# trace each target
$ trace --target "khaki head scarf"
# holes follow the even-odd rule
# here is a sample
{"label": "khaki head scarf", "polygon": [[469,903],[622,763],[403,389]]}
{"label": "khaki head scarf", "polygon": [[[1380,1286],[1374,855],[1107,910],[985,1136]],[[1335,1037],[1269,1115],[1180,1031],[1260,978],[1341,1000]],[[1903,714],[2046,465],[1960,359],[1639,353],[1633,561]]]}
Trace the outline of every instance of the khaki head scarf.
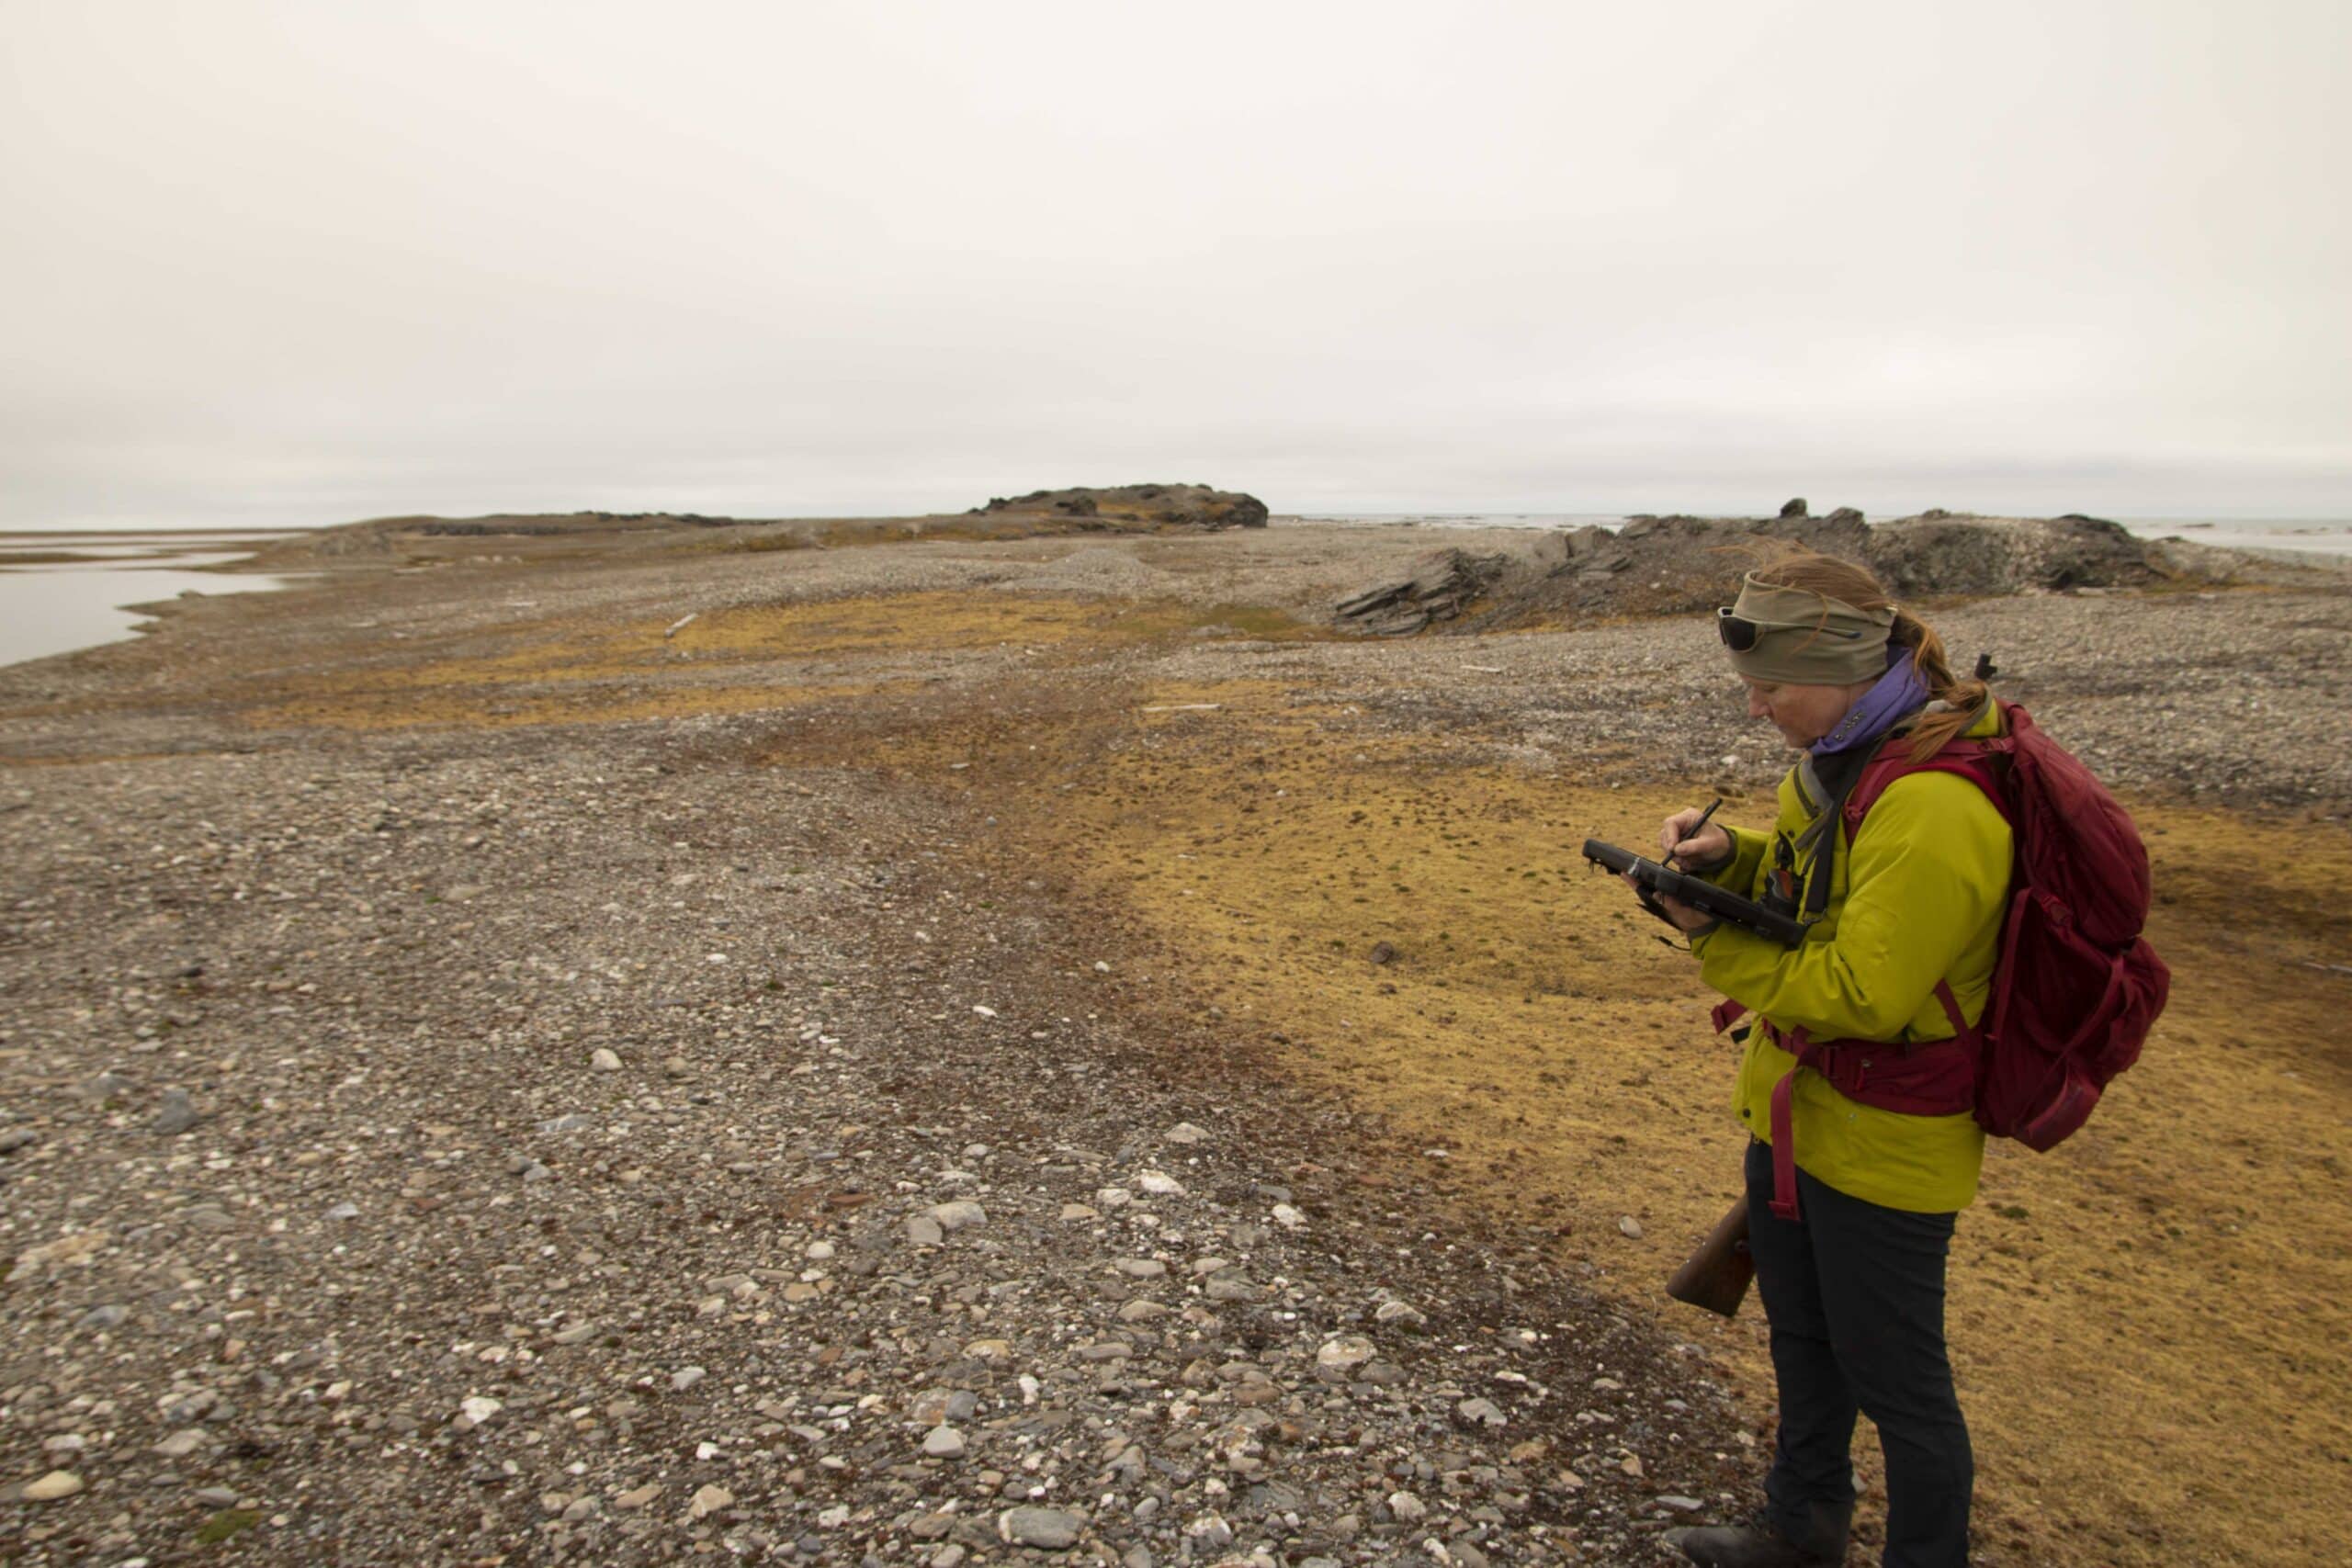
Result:
{"label": "khaki head scarf", "polygon": [[1849,685],[1879,679],[1887,670],[1886,650],[1895,614],[1891,606],[1869,612],[1813,591],[1759,582],[1752,571],[1745,576],[1733,613],[1738,618],[1756,623],[1760,632],[1755,646],[1747,652],[1731,651],[1730,659],[1738,674],[1760,682],[1780,684]]}

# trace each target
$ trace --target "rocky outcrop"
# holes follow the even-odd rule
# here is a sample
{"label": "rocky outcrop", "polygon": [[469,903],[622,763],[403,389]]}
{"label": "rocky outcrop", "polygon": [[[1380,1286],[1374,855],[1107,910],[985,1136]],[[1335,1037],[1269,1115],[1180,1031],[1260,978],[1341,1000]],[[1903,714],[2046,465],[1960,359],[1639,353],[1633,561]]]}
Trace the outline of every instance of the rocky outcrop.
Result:
{"label": "rocky outcrop", "polygon": [[1480,556],[1450,547],[1426,558],[1411,576],[1385,581],[1343,600],[1334,606],[1334,618],[1341,626],[1371,636],[1389,637],[1413,635],[1436,623],[1452,620],[1467,609],[1505,570],[1509,558],[1499,554]]}
{"label": "rocky outcrop", "polygon": [[1410,635],[1435,626],[1473,631],[1603,615],[1684,614],[1727,603],[1736,594],[1740,574],[1786,543],[1866,564],[1896,596],[1989,596],[2020,592],[2132,588],[2180,580],[2230,581],[2238,558],[2218,550],[2198,558],[2195,547],[2139,538],[2114,523],[2079,514],[2046,519],[1991,518],[1937,512],[1872,526],[1857,508],[1841,507],[1819,518],[1804,513],[1794,501],[1773,519],[1636,515],[1616,529],[1589,526],[1545,535],[1485,556],[1451,547],[1426,557],[1410,575],[1374,584],[1333,605],[1333,619],[1340,627],[1385,636]]}
{"label": "rocky outcrop", "polygon": [[1014,498],[993,498],[970,514],[1036,513],[1057,518],[1100,519],[1104,526],[1176,527],[1204,529],[1265,527],[1269,513],[1264,503],[1253,496],[1195,484],[1139,484],[1117,487],[1040,491]]}
{"label": "rocky outcrop", "polygon": [[1864,558],[1894,594],[1984,596],[2034,591],[2143,587],[2175,576],[2156,543],[2135,536],[2115,523],[2077,514],[2048,519],[1937,516],[1924,515],[1872,527]]}

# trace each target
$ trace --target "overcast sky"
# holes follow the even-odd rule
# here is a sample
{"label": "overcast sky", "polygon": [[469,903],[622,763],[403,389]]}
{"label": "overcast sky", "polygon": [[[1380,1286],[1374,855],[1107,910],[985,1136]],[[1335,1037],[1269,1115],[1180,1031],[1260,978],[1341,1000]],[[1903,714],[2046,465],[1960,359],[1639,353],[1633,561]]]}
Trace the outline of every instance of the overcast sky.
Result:
{"label": "overcast sky", "polygon": [[2143,516],[2352,516],[2352,5],[2328,0],[1391,5],[680,4],[0,3],[0,527],[323,523],[405,512],[662,508],[758,515],[956,511],[999,493],[1063,484],[1193,479],[1255,491],[1277,510],[1762,510],[1792,493],[1887,514],[1931,506]]}

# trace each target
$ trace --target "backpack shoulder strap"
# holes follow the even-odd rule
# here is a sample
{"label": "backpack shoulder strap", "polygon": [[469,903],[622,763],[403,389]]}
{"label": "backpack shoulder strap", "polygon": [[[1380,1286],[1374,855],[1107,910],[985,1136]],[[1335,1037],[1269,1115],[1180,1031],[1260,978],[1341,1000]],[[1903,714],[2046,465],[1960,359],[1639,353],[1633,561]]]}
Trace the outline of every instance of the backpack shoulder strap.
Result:
{"label": "backpack shoulder strap", "polygon": [[1932,772],[1957,774],[1975,784],[2007,819],[2010,815],[1998,762],[2015,745],[2008,735],[1978,739],[1956,738],[1925,760],[1914,761],[1900,744],[1886,748],[1871,760],[1849,795],[1841,813],[1849,848],[1869,811],[1894,781],[1913,773]]}

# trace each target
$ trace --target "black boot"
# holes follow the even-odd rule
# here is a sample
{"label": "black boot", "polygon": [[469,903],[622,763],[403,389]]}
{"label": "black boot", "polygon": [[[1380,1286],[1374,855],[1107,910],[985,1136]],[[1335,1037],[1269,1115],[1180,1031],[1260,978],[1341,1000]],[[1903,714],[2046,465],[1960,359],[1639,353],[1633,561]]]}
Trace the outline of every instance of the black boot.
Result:
{"label": "black boot", "polygon": [[1804,1541],[1796,1541],[1781,1532],[1761,1511],[1747,1524],[1689,1528],[1669,1531],[1664,1538],[1702,1568],[1840,1568],[1845,1560],[1852,1506],[1835,1507],[1816,1504],[1811,1508]]}

